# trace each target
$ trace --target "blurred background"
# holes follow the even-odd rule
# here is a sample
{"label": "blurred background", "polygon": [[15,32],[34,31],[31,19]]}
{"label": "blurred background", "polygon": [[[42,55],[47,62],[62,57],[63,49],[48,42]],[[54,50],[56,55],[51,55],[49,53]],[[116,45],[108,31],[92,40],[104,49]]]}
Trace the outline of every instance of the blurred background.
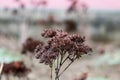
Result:
{"label": "blurred background", "polygon": [[61,29],[68,32],[69,34],[76,33],[86,37],[86,44],[91,46],[93,49],[93,53],[83,56],[80,60],[76,62],[62,75],[61,80],[82,80],[84,79],[80,79],[86,72],[88,77],[84,80],[120,80],[120,9],[119,0],[64,0],[4,0],[0,0],[0,64],[4,63],[5,64],[2,75],[2,80],[49,80],[50,78],[49,67],[42,64],[39,64],[39,61],[35,59],[33,51],[33,48],[35,48],[35,44],[31,49],[31,44],[35,42],[33,41],[46,41],[45,39],[41,37],[41,33],[42,33],[44,29],[50,29],[48,28],[57,29]]}

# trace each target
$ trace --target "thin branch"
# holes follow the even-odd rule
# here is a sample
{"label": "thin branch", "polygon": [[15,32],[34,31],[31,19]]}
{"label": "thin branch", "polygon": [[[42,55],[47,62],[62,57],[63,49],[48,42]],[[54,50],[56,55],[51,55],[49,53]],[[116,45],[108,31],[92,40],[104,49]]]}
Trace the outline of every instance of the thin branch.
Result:
{"label": "thin branch", "polygon": [[69,55],[62,61],[61,65],[61,67],[68,58],[69,60]]}
{"label": "thin branch", "polygon": [[57,76],[60,77],[67,69],[77,58],[74,56],[73,59],[75,59],[68,64],[68,66]]}
{"label": "thin branch", "polygon": [[[60,64],[59,70],[60,72],[60,70],[62,66],[65,62],[68,58],[69,60],[69,54],[63,61],[63,58],[61,59]],[[64,54],[64,56],[65,56],[65,55]],[[58,72],[58,73],[59,73],[59,72]]]}
{"label": "thin branch", "polygon": [[65,56],[66,51],[65,50],[61,56],[60,67],[62,64],[63,60]]}
{"label": "thin branch", "polygon": [[58,77],[62,75],[62,73],[64,73],[67,69],[73,62],[74,61],[70,62],[66,68],[58,75]]}
{"label": "thin branch", "polygon": [[[61,68],[64,63],[68,58],[69,60],[69,57],[70,56],[66,57],[64,61],[63,60],[62,62],[63,58],[61,58],[60,63],[58,70],[58,75],[59,73]],[[64,54],[64,56],[65,56],[65,55]]]}
{"label": "thin branch", "polygon": [[59,69],[60,66],[59,65],[60,61],[59,63],[59,57],[58,55],[57,62],[57,68],[56,66],[55,71],[56,77],[55,75],[55,80],[59,80],[59,79],[58,75],[60,67]]}
{"label": "thin branch", "polygon": [[53,64],[51,67],[51,76],[50,74],[51,80],[52,80],[52,74]]}
{"label": "thin branch", "polygon": [[62,62],[64,56],[62,55],[61,54],[60,63],[59,65],[61,66]]}

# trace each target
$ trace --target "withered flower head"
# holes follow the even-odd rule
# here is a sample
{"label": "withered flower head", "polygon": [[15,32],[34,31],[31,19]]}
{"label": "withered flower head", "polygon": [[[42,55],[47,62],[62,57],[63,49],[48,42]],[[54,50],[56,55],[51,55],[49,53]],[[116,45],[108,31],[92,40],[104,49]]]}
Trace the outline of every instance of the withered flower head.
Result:
{"label": "withered flower head", "polygon": [[68,55],[69,59],[70,60],[74,60],[79,59],[82,55],[86,54],[91,51],[91,48],[87,46],[84,44],[85,40],[85,37],[82,37],[76,34],[69,35],[69,34],[61,30],[57,30],[47,29],[49,30],[45,30],[42,34],[43,37],[48,38],[49,38],[49,39],[45,45],[43,46],[37,46],[36,50],[35,48],[36,58],[41,60],[39,61],[42,63],[48,64],[46,65],[51,65],[59,56]]}
{"label": "withered flower head", "polygon": [[39,45],[40,46],[44,45],[43,44],[43,42],[37,40],[31,39],[33,38],[28,38],[25,42],[24,44],[23,42],[22,53],[26,53],[27,51],[33,53],[35,48]]}
{"label": "withered flower head", "polygon": [[11,74],[12,75],[21,77],[27,75],[27,73],[31,70],[27,68],[24,63],[20,61],[21,62],[14,62],[7,64],[5,64],[3,70],[3,74],[7,74],[7,75]]}
{"label": "withered flower head", "polygon": [[65,27],[65,31],[70,32],[78,31],[77,30],[77,24],[74,20],[68,19],[70,20],[66,20],[64,21]]}

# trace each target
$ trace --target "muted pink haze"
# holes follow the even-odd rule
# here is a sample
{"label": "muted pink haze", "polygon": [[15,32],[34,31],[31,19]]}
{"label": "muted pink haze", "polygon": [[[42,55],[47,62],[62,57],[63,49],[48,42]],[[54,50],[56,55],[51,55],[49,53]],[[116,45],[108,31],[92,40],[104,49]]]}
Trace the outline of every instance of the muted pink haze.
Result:
{"label": "muted pink haze", "polygon": [[[80,3],[84,3],[83,2],[87,4],[88,5],[90,9],[105,9],[116,10],[120,10],[120,0],[79,0]],[[66,9],[70,4],[71,3],[67,0],[48,0],[48,6],[46,7],[50,8],[61,9]],[[18,3],[14,3],[16,2],[13,0],[0,0],[0,7],[18,7]],[[23,2],[28,6],[26,7],[32,7],[31,2],[30,4],[30,0],[20,0]]]}

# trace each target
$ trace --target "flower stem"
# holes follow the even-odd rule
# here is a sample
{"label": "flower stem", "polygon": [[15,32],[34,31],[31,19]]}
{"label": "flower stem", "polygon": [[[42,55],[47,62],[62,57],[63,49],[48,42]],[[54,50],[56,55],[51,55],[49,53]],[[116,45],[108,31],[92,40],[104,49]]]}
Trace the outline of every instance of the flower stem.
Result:
{"label": "flower stem", "polygon": [[2,74],[3,66],[4,68],[4,63],[1,63],[0,70],[0,76]]}
{"label": "flower stem", "polygon": [[58,76],[60,67],[59,66],[59,56],[57,59],[57,67],[55,68],[55,72],[56,76],[55,74],[55,80],[59,80],[59,77]]}
{"label": "flower stem", "polygon": [[62,63],[61,61],[61,67],[63,65],[65,61],[70,57],[68,55],[63,61]]}
{"label": "flower stem", "polygon": [[53,66],[51,66],[51,75],[50,76],[51,80],[52,80],[52,72]]}
{"label": "flower stem", "polygon": [[58,77],[62,75],[67,69],[73,62],[74,61],[70,62],[66,68],[58,75]]}
{"label": "flower stem", "polygon": [[67,66],[58,76],[59,77],[66,71],[69,66],[70,68],[70,65],[78,58],[73,58],[74,60],[70,62]]}

